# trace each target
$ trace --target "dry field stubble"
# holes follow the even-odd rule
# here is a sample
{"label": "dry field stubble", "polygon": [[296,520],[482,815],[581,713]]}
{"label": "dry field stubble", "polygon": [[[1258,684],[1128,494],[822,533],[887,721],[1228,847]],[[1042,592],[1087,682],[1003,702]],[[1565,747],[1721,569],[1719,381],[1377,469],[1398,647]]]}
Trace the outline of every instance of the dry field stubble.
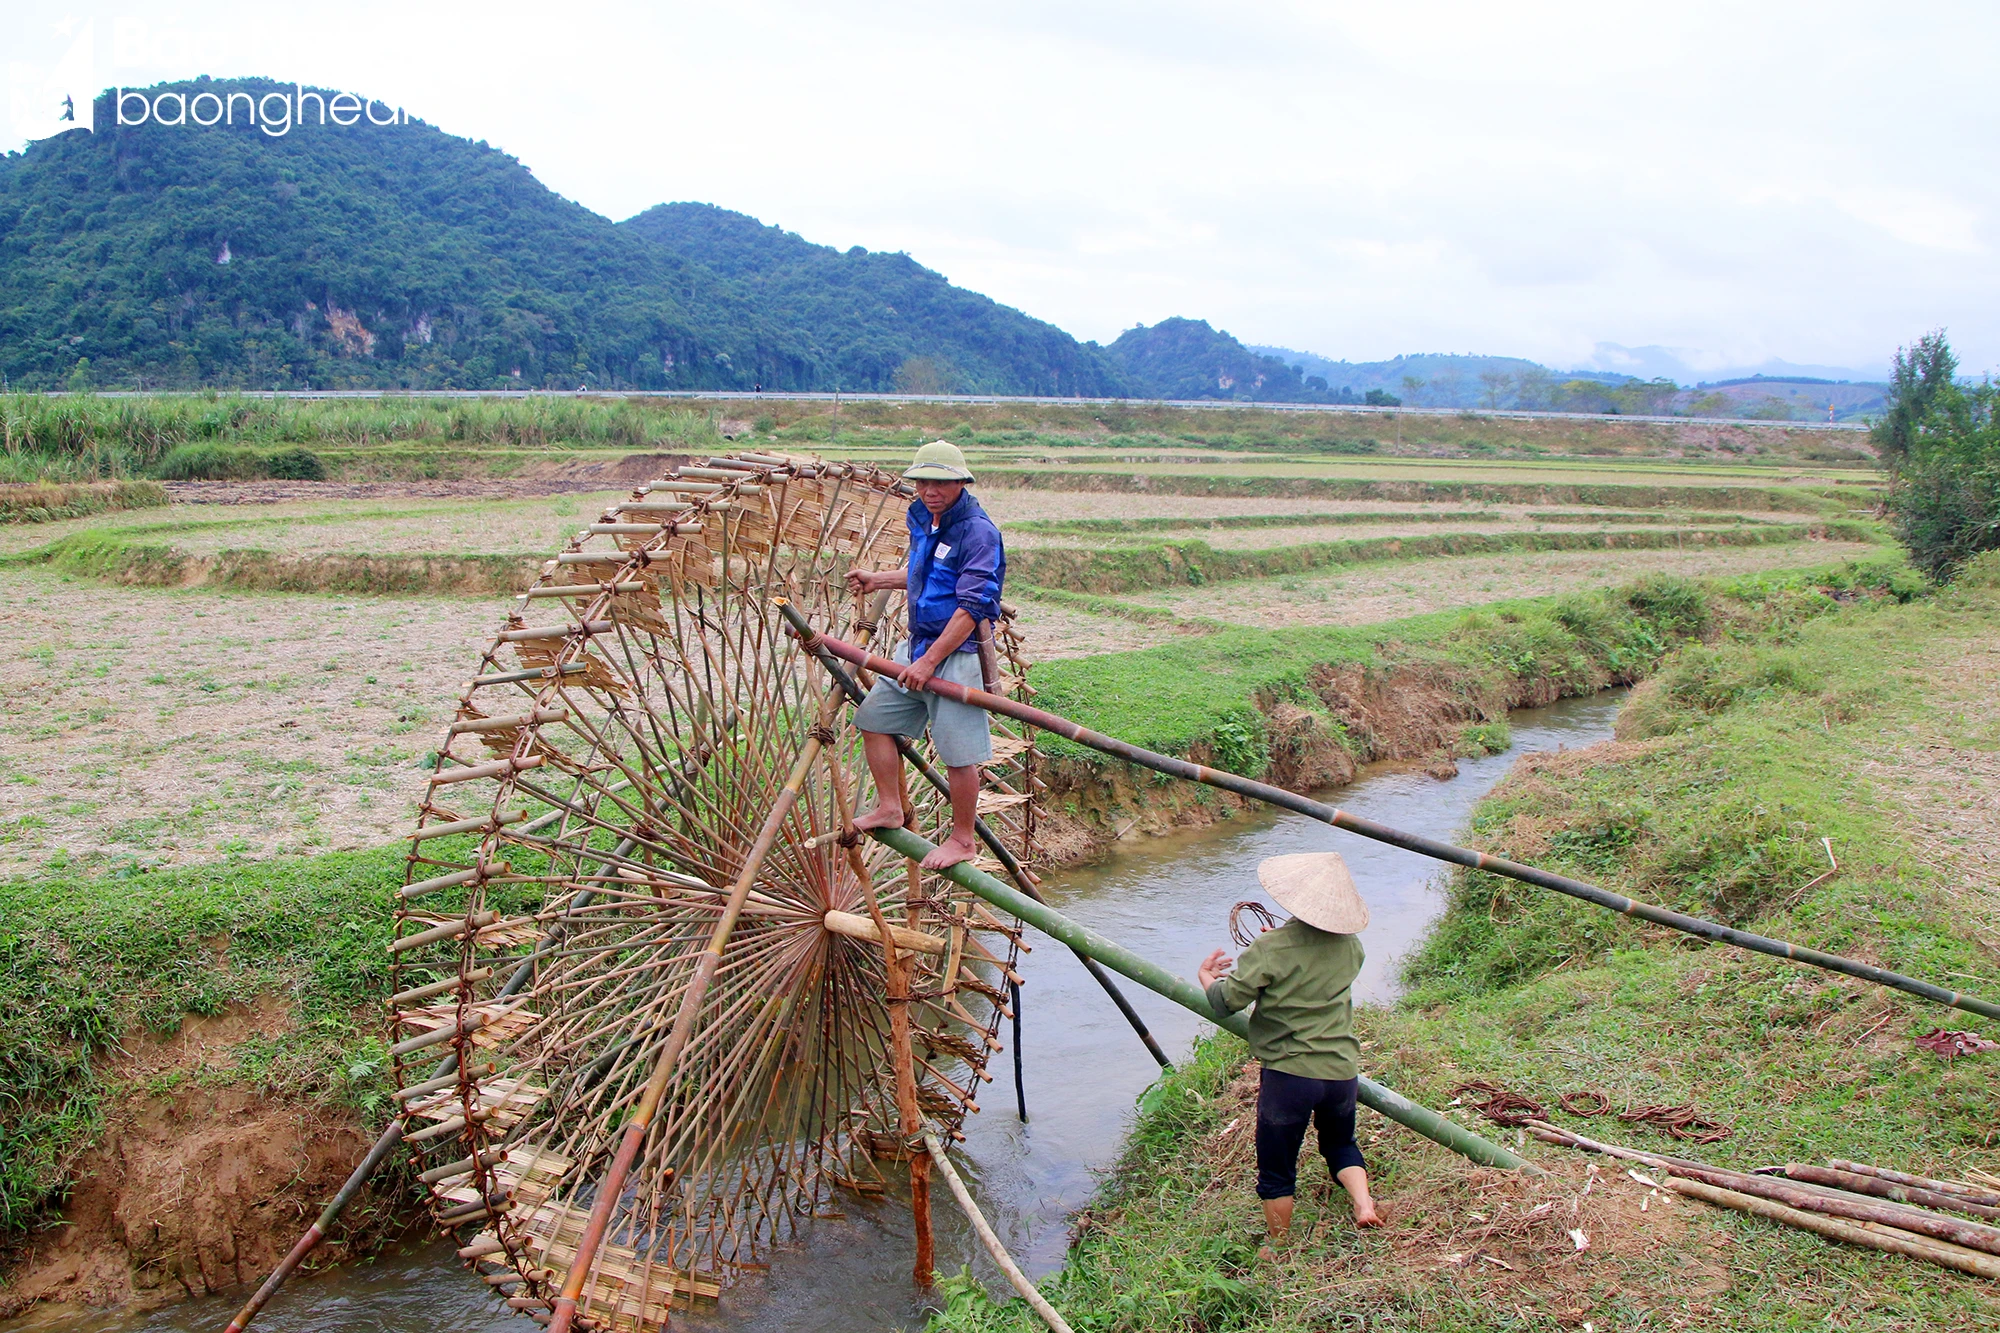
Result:
{"label": "dry field stubble", "polygon": [[116,588],[33,570],[0,571],[5,605],[0,645],[0,875],[26,873],[59,855],[157,864],[382,845],[406,827],[422,777],[414,765],[429,751],[456,690],[506,609],[499,599],[347,598]]}
{"label": "dry field stubble", "polygon": [[1657,573],[1701,577],[1737,575],[1824,564],[1876,555],[1882,548],[1868,543],[1813,541],[1769,546],[1686,549],[1533,552],[1516,555],[1444,557],[1334,568],[1315,573],[1129,594],[1119,600],[1178,614],[1271,629],[1294,626],[1367,624],[1516,597],[1544,596],[1627,582]]}

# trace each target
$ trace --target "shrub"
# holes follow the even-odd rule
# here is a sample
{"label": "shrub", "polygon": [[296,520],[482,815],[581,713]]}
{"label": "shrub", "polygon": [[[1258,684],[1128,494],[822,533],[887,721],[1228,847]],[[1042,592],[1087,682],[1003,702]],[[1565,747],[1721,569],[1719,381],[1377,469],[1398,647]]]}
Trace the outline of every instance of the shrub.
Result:
{"label": "shrub", "polygon": [[188,444],[174,448],[161,459],[156,469],[158,475],[164,480],[325,480],[327,475],[322,459],[311,450],[296,446],[269,452],[211,444]]}
{"label": "shrub", "polygon": [[1898,539],[1909,550],[1912,562],[1934,580],[1947,581],[1979,553],[2000,547],[2000,424],[1994,411],[2000,404],[2000,388],[1989,383],[1967,390],[1956,382],[1957,361],[1940,330],[1897,352],[1888,398],[1889,410],[1874,432],[1876,444],[1896,475],[1888,505]]}

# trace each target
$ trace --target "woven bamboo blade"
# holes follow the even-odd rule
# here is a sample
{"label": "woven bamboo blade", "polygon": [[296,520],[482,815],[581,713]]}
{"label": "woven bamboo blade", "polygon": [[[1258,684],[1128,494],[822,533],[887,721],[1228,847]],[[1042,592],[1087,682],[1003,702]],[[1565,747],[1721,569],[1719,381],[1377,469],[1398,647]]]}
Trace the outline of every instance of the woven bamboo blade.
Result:
{"label": "woven bamboo blade", "polygon": [[[888,644],[903,636],[900,606],[857,612],[843,581],[849,567],[894,568],[905,559],[907,493],[898,479],[867,469],[761,457],[733,460],[672,506],[681,523],[620,522],[620,506],[577,534],[519,605],[555,627],[512,618],[486,652],[457,709],[459,753],[484,748],[493,756],[445,767],[452,819],[477,850],[446,863],[412,859],[409,885],[507,865],[400,905],[395,989],[430,1001],[397,1005],[392,1038],[432,1044],[394,1057],[402,1087],[435,1082],[421,1061],[477,1049],[473,1071],[406,1101],[410,1128],[450,1127],[418,1147],[420,1170],[434,1175],[436,1209],[499,1245],[475,1257],[529,1309],[561,1311],[557,1292],[576,1257],[564,1230],[609,1197],[606,1230],[577,1297],[584,1315],[622,1327],[658,1327],[673,1300],[706,1295],[828,1206],[836,1189],[881,1190],[884,1173],[869,1145],[903,1126],[896,1091],[897,1046],[907,1048],[917,1104],[956,1135],[996,1041],[1017,932],[1003,915],[967,930],[969,894],[945,880],[910,881],[899,857],[871,842],[842,849],[837,782],[857,801],[867,782],[858,735],[839,725],[817,734],[827,677],[775,630],[778,598]],[[689,1036],[617,1193],[603,1192],[608,1168],[694,983],[697,964],[805,736],[823,753],[782,822],[694,1012]],[[906,946],[908,1037],[897,1040],[883,944],[828,928],[830,914],[946,942],[940,953]],[[995,795],[1032,791],[1033,734],[996,727]],[[1033,859],[1034,801],[1017,801],[994,813],[1010,856]],[[518,1019],[479,1021],[521,960],[533,960]],[[947,817],[942,799],[927,793],[913,804],[920,829],[937,831]],[[477,824],[491,812],[526,811],[527,819]],[[1013,677],[1018,638],[999,638]]]}

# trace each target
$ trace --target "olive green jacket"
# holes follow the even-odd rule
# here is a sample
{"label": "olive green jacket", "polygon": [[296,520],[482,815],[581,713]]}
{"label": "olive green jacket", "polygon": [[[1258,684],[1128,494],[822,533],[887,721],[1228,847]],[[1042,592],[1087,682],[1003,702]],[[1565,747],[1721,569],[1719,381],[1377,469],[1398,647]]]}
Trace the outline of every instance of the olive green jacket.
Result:
{"label": "olive green jacket", "polygon": [[1364,961],[1364,952],[1358,936],[1330,933],[1296,919],[1265,933],[1240,956],[1233,971],[1207,987],[1206,998],[1219,1012],[1232,1013],[1255,1004],[1247,1029],[1251,1052],[1264,1066],[1297,1076],[1333,1080],[1357,1077],[1360,1046],[1353,1032],[1351,987]]}

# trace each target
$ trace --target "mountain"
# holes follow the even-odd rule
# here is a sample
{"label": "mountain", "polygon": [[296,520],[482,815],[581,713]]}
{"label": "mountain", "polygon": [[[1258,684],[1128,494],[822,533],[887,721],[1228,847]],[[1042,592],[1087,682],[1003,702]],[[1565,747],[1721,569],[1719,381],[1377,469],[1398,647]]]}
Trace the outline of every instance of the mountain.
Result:
{"label": "mountain", "polygon": [[1350,389],[1332,388],[1327,378],[1306,372],[1267,349],[1247,347],[1228,333],[1213,329],[1206,321],[1176,318],[1128,329],[1105,349],[1138,396],[1169,399],[1214,399],[1275,402],[1358,403],[1364,400]]}
{"label": "mountain", "polygon": [[[1315,375],[1334,385],[1348,386],[1361,394],[1373,389],[1397,396],[1409,405],[1459,408],[1510,406],[1522,382],[1552,381],[1563,376],[1539,364],[1522,358],[1483,355],[1413,354],[1375,362],[1336,361],[1312,353],[1272,346],[1252,346],[1250,350],[1297,366],[1303,375]],[[1623,383],[1630,376],[1593,372],[1573,372],[1576,377],[1612,384]],[[1496,387],[1503,402],[1494,402]],[[1503,388],[1499,379],[1483,377],[1507,377]]]}
{"label": "mountain", "polygon": [[828,248],[740,213],[698,202],[658,205],[617,225],[734,282],[765,318],[803,340],[824,385],[871,390],[901,388],[921,392],[973,392],[1097,397],[1122,395],[1126,386],[1100,347],[952,283],[904,254]]}
{"label": "mountain", "polygon": [[[422,124],[326,123],[322,110],[337,94],[268,81],[198,79],[143,90],[169,121],[120,126],[111,93],[98,100],[95,134],[68,133],[0,158],[0,371],[14,387],[503,387],[965,389],[1012,393],[1116,393],[1123,387],[1102,350],[948,282],[902,255],[838,254],[738,215],[691,204],[652,210],[620,226],[547,189],[510,155]],[[247,120],[253,102],[273,113],[263,125]]]}

